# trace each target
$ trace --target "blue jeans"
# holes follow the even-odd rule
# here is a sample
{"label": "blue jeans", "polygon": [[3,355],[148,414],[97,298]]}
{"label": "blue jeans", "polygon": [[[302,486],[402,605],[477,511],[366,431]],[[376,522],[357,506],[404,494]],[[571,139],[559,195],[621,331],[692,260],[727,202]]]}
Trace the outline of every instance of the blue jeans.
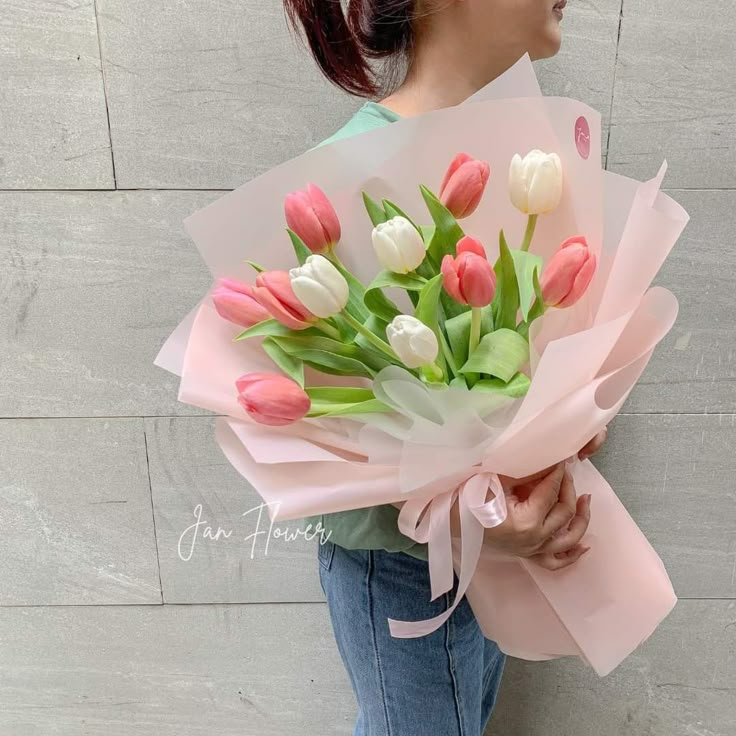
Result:
{"label": "blue jeans", "polygon": [[453,599],[457,581],[453,590],[430,602],[428,563],[404,553],[379,550],[348,550],[328,541],[318,545],[320,583],[326,598],[338,649],[348,673],[359,707],[354,736],[482,736],[493,709],[501,680],[506,657],[494,642],[484,637],[466,599],[462,600],[449,619],[434,632],[424,637],[404,639],[391,637],[386,618],[417,620],[432,617],[448,609]]}

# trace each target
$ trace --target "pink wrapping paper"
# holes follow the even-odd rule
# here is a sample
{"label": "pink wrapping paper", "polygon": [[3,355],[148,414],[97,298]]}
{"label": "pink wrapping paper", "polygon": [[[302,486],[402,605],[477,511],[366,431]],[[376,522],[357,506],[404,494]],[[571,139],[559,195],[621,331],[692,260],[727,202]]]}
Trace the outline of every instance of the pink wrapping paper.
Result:
{"label": "pink wrapping paper", "polygon": [[[385,440],[382,446],[353,419],[306,420],[283,428],[255,425],[237,403],[233,383],[243,372],[275,369],[254,340],[233,342],[240,329],[222,320],[205,297],[178,326],[161,349],[155,364],[181,376],[179,400],[218,413],[216,439],[233,466],[256,488],[277,520],[408,500],[399,516],[403,532],[430,542],[433,597],[446,588],[454,567],[466,593],[484,633],[510,655],[535,660],[571,655],[580,657],[603,677],[651,634],[677,601],[661,561],[607,483],[589,461],[572,465],[577,490],[593,494],[591,523],[583,541],[593,549],[569,569],[551,572],[519,558],[504,559],[479,546],[484,526],[492,526],[504,512],[497,495],[484,505],[485,494],[497,473],[520,478],[572,456],[616,415],[677,315],[677,301],[669,291],[649,285],[689,219],[685,210],[660,191],[666,162],[653,180],[642,183],[600,170],[600,114],[577,100],[541,96],[527,55],[510,70],[460,106],[412,118],[311,151],[268,172],[188,217],[185,224],[214,276],[251,277],[246,257],[270,268],[289,268],[294,260],[283,230],[282,202],[287,193],[315,180],[333,201],[344,225],[340,254],[345,264],[367,283],[377,271],[360,192],[395,200],[411,215],[424,212],[417,186],[421,182],[436,189],[447,162],[461,149],[491,163],[491,177],[482,206],[462,223],[465,231],[483,239],[492,260],[498,231],[502,226],[510,243],[520,242],[527,221],[508,202],[505,173],[512,154],[535,148],[559,153],[567,182],[559,210],[539,219],[531,250],[547,261],[565,237],[583,232],[601,267],[584,298],[568,310],[551,310],[530,329],[530,393],[509,406],[506,424],[492,431],[481,422],[468,424],[468,432],[477,431],[478,453],[448,448],[439,482],[425,483],[413,473],[434,438]],[[449,539],[449,505],[457,500],[463,512],[463,540]],[[590,133],[590,156],[581,156],[576,136],[580,117],[586,118]],[[423,624],[391,621],[394,635],[422,635]],[[431,508],[419,527],[422,508]],[[447,416],[448,427],[459,419]]]}

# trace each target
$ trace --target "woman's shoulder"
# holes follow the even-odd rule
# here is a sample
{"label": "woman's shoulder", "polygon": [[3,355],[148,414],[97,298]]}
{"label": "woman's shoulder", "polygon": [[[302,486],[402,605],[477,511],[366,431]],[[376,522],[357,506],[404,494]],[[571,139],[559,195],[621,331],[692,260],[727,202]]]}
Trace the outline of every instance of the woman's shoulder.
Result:
{"label": "woman's shoulder", "polygon": [[330,143],[370,130],[390,124],[399,118],[397,114],[372,101],[367,101],[356,111],[350,119],[331,135],[312,148],[317,148]]}

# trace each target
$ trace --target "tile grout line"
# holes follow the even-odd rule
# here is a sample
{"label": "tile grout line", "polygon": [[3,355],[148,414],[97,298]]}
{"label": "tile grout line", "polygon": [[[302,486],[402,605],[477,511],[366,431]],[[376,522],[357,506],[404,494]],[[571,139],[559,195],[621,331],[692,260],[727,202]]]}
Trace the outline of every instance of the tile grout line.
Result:
{"label": "tile grout line", "polygon": [[[55,193],[59,194],[72,193],[87,193],[91,194],[117,192],[160,192],[227,193],[234,192],[233,188],[192,187],[194,188],[180,187],[117,187],[113,188],[97,188],[93,189],[75,188],[66,189],[50,188],[25,189],[21,188],[0,188],[0,194],[16,194]],[[731,192],[736,191],[736,186],[729,187],[666,187],[661,190],[665,192],[712,192],[716,191]],[[623,176],[636,180],[636,178],[624,174]],[[608,172],[604,165],[603,170],[611,174],[616,172]]]}
{"label": "tile grout line", "polygon": [[[28,421],[39,420],[49,421],[64,420],[105,420],[154,419],[194,419],[207,420],[229,416],[212,413],[207,414],[176,414],[154,415],[102,415],[48,416],[0,416],[0,422],[24,420]],[[669,411],[653,412],[619,412],[613,417],[626,416],[634,416],[655,417],[662,416],[681,417],[686,416],[695,417],[736,416],[736,408],[721,411],[705,412],[673,412]]]}
{"label": "tile grout line", "polygon": [[149,457],[147,439],[147,435],[144,417],[140,417],[143,434],[144,444],[146,459],[146,466],[149,490],[149,497],[150,501],[154,536],[154,540],[156,551],[156,557],[160,592],[161,602],[160,606],[164,604],[163,587],[161,573],[159,547],[158,542],[155,510],[153,500],[152,486]]}
{"label": "tile grout line", "polygon": [[613,126],[612,120],[616,83],[616,77],[618,64],[620,43],[622,28],[624,0],[621,0],[618,28],[616,51],[614,63],[614,68],[611,92],[611,96],[608,121],[608,129],[606,143],[606,148],[604,169],[608,171],[608,163],[609,159],[611,131]]}
{"label": "tile grout line", "polygon": [[[0,604],[0,610],[16,609],[91,608],[156,608],[154,609],[181,607],[238,606],[296,605],[326,605],[326,600],[297,601],[283,600],[269,600],[267,601],[242,601],[238,602],[216,601],[180,602],[171,602],[162,604],[140,603],[80,603],[22,604]],[[677,602],[688,601],[736,601],[736,597],[732,596],[704,597],[677,597]]]}
{"label": "tile grout line", "polygon": [[98,43],[98,48],[103,90],[103,96],[105,101],[106,115],[108,131],[108,138],[110,146],[111,161],[114,189],[104,191],[112,191],[117,190],[117,183],[115,162],[111,131],[109,107],[106,86],[106,78],[103,59],[103,55],[99,20],[98,15],[97,0],[93,0],[93,6],[95,17],[96,28]]}

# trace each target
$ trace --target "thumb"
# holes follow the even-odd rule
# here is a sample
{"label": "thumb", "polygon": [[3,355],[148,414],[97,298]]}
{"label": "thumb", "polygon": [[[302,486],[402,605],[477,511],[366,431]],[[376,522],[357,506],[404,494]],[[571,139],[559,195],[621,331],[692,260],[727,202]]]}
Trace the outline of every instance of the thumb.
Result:
{"label": "thumb", "polygon": [[548,474],[537,482],[531,490],[527,500],[529,507],[539,518],[544,519],[557,502],[559,497],[561,486],[566,471],[566,461],[562,461],[554,466]]}

